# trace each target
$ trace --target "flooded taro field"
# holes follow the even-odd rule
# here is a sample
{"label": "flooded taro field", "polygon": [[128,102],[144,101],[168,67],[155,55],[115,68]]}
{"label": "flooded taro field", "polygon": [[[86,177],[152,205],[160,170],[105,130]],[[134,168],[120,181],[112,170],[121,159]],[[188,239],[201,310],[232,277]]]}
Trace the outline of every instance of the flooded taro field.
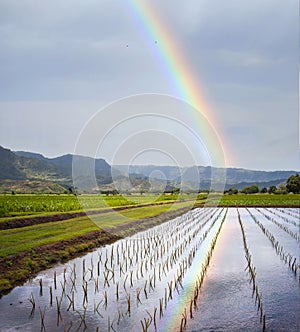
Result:
{"label": "flooded taro field", "polygon": [[192,210],[185,214],[156,227],[100,248],[83,256],[42,272],[35,278],[18,287],[0,299],[0,331],[187,331],[299,331],[299,232],[300,208],[211,208],[207,207]]}

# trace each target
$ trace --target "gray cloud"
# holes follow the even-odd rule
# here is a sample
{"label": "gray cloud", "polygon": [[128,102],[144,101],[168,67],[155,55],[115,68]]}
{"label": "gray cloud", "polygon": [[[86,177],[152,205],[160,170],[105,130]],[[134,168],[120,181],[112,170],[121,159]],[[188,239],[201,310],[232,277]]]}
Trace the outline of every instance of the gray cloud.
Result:
{"label": "gray cloud", "polygon": [[[53,155],[57,146],[51,147],[54,132],[56,142],[63,142],[63,132],[72,132],[60,146],[59,153],[70,152],[76,138],[76,133],[92,113],[109,102],[128,95],[147,92],[174,93],[164,72],[152,48],[161,47],[165,41],[158,38],[156,47],[142,32],[129,2],[114,0],[60,1],[2,0],[0,4],[0,131],[1,145],[38,151]],[[279,0],[249,1],[194,0],[187,3],[177,0],[149,0],[187,60],[212,111],[235,159],[234,166],[271,169],[280,168],[299,168],[298,62],[298,0],[283,1]],[[57,113],[51,109],[55,104],[61,116],[69,119],[67,124],[51,121],[51,113],[56,119]],[[76,116],[72,116],[71,108],[76,109]],[[20,122],[21,117],[27,121]]]}

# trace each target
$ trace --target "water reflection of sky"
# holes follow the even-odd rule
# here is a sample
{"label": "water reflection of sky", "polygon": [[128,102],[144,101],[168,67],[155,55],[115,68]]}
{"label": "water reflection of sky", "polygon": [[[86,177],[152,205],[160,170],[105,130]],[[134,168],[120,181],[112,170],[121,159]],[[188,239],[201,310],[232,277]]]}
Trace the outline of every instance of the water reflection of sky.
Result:
{"label": "water reflection of sky", "polygon": [[248,280],[244,270],[246,263],[241,235],[235,209],[230,209],[226,222],[218,240],[202,291],[198,309],[193,320],[189,321],[187,331],[261,331],[257,317],[257,313],[252,300]]}
{"label": "water reflection of sky", "polygon": [[[252,290],[245,272],[246,263],[240,227],[237,218],[236,209],[229,209],[226,219],[216,245],[212,258],[198,301],[198,309],[194,314],[194,319],[188,319],[187,331],[262,331],[252,294]],[[273,331],[298,331],[299,325],[298,319],[299,307],[299,285],[298,281],[286,264],[282,262],[259,227],[255,224],[245,209],[240,209],[241,217],[244,225],[248,246],[257,270],[257,280],[259,289],[262,293],[263,303],[267,317],[267,324]],[[24,286],[15,288],[11,293],[0,300],[0,331],[40,331],[40,315],[38,307],[45,308],[47,320],[46,328],[48,332],[62,330],[62,325],[56,328],[56,308],[55,304],[50,309],[49,300],[49,286],[53,286],[53,273],[57,272],[57,284],[60,289],[63,282],[64,269],[66,268],[66,279],[69,280],[72,273],[72,267],[76,264],[77,281],[75,297],[76,309],[82,311],[82,298],[81,273],[83,258],[86,263],[86,269],[91,268],[91,259],[95,265],[101,250],[103,259],[108,251],[108,256],[113,245],[109,245],[70,262],[42,272],[34,280],[27,282]],[[209,248],[209,244],[220,224],[224,211],[206,239],[199,247],[192,264],[186,273],[183,282],[184,289],[178,293],[174,291],[173,298],[164,309],[164,316],[160,321],[157,313],[157,331],[178,331],[183,310],[188,305],[195,282],[195,277],[200,270],[205,254]],[[140,320],[147,316],[146,310],[151,311],[154,305],[158,306],[158,299],[164,296],[165,285],[179,266],[175,264],[172,270],[158,282],[155,291],[149,292],[147,301],[143,296],[141,304],[132,303],[131,317],[124,315],[123,323],[118,326],[115,321],[114,327],[116,331],[141,331],[141,325]],[[89,301],[86,315],[89,329],[94,331],[98,325],[107,330],[107,314],[102,303],[99,308],[104,318],[94,313],[94,305],[103,300],[103,288],[99,293],[94,291],[92,279],[89,288]],[[126,307],[125,291],[120,287],[120,296],[124,297],[116,306],[112,300],[115,296],[115,288],[107,289],[109,298],[108,310],[111,320],[116,319],[118,309]],[[196,211],[190,217],[176,218],[178,231],[185,220],[195,220],[195,227],[213,213],[213,210],[206,209],[201,212]],[[78,312],[67,311],[69,300],[65,297],[62,303],[62,315],[67,327],[72,319],[79,326],[80,318]],[[289,244],[289,250],[297,253],[299,259],[299,250],[296,241],[288,241],[286,236],[274,226],[272,230],[281,242]],[[137,281],[134,276],[135,288],[128,287],[132,299],[136,299],[136,287],[143,287],[145,279]],[[158,228],[162,237],[166,242],[172,228],[167,224],[162,228]],[[34,315],[30,317],[31,305],[28,299],[32,292],[37,302]],[[43,297],[39,293],[39,278],[43,278]],[[208,222],[198,235],[201,236],[209,227],[212,222]],[[53,303],[60,292],[53,289]],[[70,282],[65,289],[70,294]],[[187,247],[183,257],[190,251]],[[121,277],[120,286],[125,281]],[[260,222],[268,223],[261,218]],[[251,213],[259,213],[252,209]],[[195,239],[191,246],[198,241]],[[71,331],[77,330],[73,327]],[[101,281],[103,286],[103,276]]]}

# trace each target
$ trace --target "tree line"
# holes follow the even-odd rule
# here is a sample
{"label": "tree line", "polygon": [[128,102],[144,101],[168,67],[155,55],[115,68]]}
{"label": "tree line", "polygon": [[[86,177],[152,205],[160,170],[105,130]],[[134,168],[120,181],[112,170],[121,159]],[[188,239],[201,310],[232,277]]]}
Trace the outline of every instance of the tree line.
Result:
{"label": "tree line", "polygon": [[265,187],[261,189],[256,185],[246,186],[239,191],[237,188],[233,187],[232,186],[229,190],[225,190],[224,193],[229,195],[241,193],[246,194],[264,193],[275,194],[285,194],[290,193],[299,194],[300,192],[300,178],[299,174],[297,174],[290,176],[287,180],[286,185],[272,186],[268,188]]}

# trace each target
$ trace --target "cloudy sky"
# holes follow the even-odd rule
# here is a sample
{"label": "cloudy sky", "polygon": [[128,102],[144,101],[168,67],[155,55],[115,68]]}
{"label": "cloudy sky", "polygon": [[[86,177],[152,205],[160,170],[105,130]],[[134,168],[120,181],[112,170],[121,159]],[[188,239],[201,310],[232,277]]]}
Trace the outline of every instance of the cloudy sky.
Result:
{"label": "cloudy sky", "polygon": [[[47,0],[43,1],[27,0],[0,0],[0,145],[15,150],[24,150],[38,152],[50,157],[73,152],[79,133],[95,112],[118,99],[138,94],[155,93],[179,97],[164,67],[164,59],[160,51],[166,41],[158,35],[153,41],[145,33],[147,29],[137,11],[134,0]],[[148,0],[162,25],[166,29],[185,60],[211,115],[215,120],[214,124],[222,139],[229,166],[266,170],[283,169],[299,169],[298,46],[299,15],[298,0],[191,0],[187,1],[171,0]],[[101,156],[111,161],[109,154]]]}

